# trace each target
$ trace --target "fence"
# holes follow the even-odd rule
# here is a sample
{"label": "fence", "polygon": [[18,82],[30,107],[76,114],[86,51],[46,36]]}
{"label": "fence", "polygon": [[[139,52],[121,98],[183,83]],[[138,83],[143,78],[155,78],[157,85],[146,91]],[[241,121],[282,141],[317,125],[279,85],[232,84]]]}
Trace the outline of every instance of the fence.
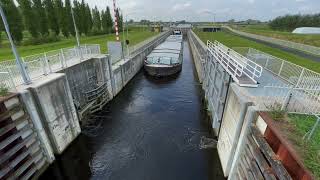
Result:
{"label": "fence", "polygon": [[158,44],[158,42],[160,42],[164,41],[164,39],[168,37],[171,32],[172,31],[167,31],[162,33],[161,33],[156,36],[154,36],[142,42],[130,47],[129,49],[130,53],[130,56],[133,57],[139,54],[145,50],[146,49],[154,45],[154,44]]}
{"label": "fence", "polygon": [[[149,38],[135,45],[127,47],[128,46],[124,46],[123,49],[123,53],[121,56],[115,57],[111,57],[116,59],[113,60],[113,64],[117,63],[118,62],[122,59],[123,55],[126,59],[127,58],[133,57],[139,54],[147,48],[153,45],[153,44],[163,40],[164,37],[165,39],[170,31],[166,31],[168,32],[164,32],[157,35]],[[156,41],[154,40],[159,39]]]}
{"label": "fence", "polygon": [[246,56],[250,59],[256,63],[261,65],[262,67],[283,80],[286,84],[268,85],[264,87],[264,97],[258,97],[261,99],[257,100],[261,103],[261,108],[269,107],[278,103],[283,109],[284,107],[290,112],[305,113],[309,113],[320,114],[320,74],[300,66],[279,58],[275,57],[271,55],[252,48],[246,48],[248,47],[240,48],[236,47],[235,50]]}
{"label": "fence", "polygon": [[[100,54],[100,45],[83,45],[79,47],[66,48],[47,52],[40,54],[24,57],[22,58],[23,64],[26,68],[27,72],[32,80],[40,77],[63,69],[69,66],[80,63],[84,59],[90,58],[95,55]],[[15,89],[15,87],[24,83],[20,72],[16,64],[15,60],[0,62],[0,72],[0,76],[1,84],[5,84],[7,88],[11,89]]]}
{"label": "fence", "polygon": [[320,114],[320,91],[315,89],[310,89],[296,88],[290,85],[285,85],[272,85],[264,86],[263,96],[257,96],[256,101],[260,109],[273,110],[285,110],[291,113],[315,114]]}
{"label": "fence", "polygon": [[[240,85],[243,85],[242,79],[249,79],[255,84],[257,83],[256,79],[260,77],[262,73],[262,67],[258,64],[252,61],[233,50],[216,41],[213,43],[207,40],[207,44],[208,50],[215,58],[233,78],[235,82],[236,82]],[[246,80],[247,84],[248,80]]]}
{"label": "fence", "polygon": [[234,33],[250,38],[255,39],[282,46],[287,47],[298,50],[307,52],[312,54],[319,55],[320,55],[320,48],[318,47],[302,44],[284,40],[280,40],[280,39],[263,36],[249,33],[244,32],[233,29],[227,26],[225,26],[223,27]]}

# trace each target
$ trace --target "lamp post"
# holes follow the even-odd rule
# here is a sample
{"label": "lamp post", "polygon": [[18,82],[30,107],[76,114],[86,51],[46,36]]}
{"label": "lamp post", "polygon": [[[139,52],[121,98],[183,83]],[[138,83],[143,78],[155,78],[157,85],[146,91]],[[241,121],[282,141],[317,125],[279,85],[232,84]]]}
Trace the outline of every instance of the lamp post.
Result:
{"label": "lamp post", "polygon": [[0,1],[0,14],[2,18],[3,23],[10,43],[11,44],[11,48],[15,57],[16,63],[21,74],[24,82],[24,84],[31,84],[31,79],[28,73],[27,72],[26,67],[22,61],[20,56],[13,41],[10,31],[10,30],[5,14],[2,7],[3,5]]}

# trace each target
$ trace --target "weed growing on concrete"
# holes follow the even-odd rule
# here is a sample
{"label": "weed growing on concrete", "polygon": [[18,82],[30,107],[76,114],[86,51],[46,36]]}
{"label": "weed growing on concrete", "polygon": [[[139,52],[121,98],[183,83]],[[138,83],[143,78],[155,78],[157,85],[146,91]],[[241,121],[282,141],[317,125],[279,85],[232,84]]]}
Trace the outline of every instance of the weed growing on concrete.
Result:
{"label": "weed growing on concrete", "polygon": [[277,102],[272,105],[266,105],[267,110],[268,108],[269,114],[272,118],[273,119],[275,120],[279,120],[284,119],[287,114],[287,111],[283,109],[281,103],[277,103]]}
{"label": "weed growing on concrete", "polygon": [[0,96],[4,96],[8,95],[9,90],[8,89],[5,85],[0,85]]}

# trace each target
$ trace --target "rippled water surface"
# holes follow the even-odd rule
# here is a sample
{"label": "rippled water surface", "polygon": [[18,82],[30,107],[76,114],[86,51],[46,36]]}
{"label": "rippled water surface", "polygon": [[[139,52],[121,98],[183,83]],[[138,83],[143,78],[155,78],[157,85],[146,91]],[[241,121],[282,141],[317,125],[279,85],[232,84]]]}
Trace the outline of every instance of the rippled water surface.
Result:
{"label": "rippled water surface", "polygon": [[83,128],[83,133],[45,173],[40,179],[99,179],[122,180],[192,180],[223,179],[222,171],[216,150],[199,148],[201,137],[210,137],[208,126],[201,102],[200,87],[198,83],[187,42],[184,42],[184,60],[182,72],[176,77],[168,79],[154,79],[146,76],[142,71],[135,76],[119,95],[100,112],[91,117],[90,124]]}

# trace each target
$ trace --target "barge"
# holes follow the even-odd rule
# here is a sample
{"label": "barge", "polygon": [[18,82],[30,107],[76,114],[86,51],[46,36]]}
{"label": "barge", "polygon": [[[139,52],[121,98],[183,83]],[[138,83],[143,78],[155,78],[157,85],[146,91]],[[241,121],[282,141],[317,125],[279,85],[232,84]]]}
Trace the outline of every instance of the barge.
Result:
{"label": "barge", "polygon": [[173,75],[181,71],[182,67],[183,57],[182,58],[183,48],[183,37],[180,31],[180,34],[175,32],[174,35],[170,35],[163,43],[158,46],[147,56],[145,61],[144,62],[144,68],[147,73],[152,76],[161,77]]}

